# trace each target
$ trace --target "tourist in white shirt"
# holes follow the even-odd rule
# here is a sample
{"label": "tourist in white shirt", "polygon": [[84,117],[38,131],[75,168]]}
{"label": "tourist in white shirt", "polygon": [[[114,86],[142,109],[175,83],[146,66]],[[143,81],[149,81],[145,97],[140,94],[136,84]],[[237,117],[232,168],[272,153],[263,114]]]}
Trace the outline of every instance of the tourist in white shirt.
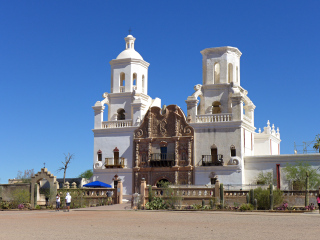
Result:
{"label": "tourist in white shirt", "polygon": [[69,213],[71,201],[71,196],[69,192],[67,192],[67,194],[65,198],[66,204],[68,211]]}

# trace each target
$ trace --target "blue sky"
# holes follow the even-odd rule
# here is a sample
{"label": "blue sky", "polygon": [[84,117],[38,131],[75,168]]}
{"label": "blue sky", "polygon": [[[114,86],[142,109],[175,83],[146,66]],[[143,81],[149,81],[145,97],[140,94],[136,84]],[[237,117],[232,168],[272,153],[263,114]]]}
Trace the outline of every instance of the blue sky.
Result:
{"label": "blue sky", "polygon": [[320,71],[319,62],[320,44],[320,1],[99,1],[16,1],[0,1],[0,107],[1,111],[0,138],[0,183],[7,183],[8,178],[16,178],[18,170],[33,169],[39,171],[45,161],[47,169],[61,178],[63,173],[55,173],[64,159],[64,153],[73,153],[75,157],[67,172],[67,177],[74,177],[86,170],[92,168],[93,158],[93,111],[91,107],[98,100],[102,100],[102,92],[110,92],[110,68],[109,61],[116,58],[125,47],[124,39],[130,27],[136,40],[135,48],[149,64],[149,95],[154,98],[158,97],[162,99],[162,104],[177,104],[186,112],[185,100],[193,93],[193,86],[202,82],[202,57],[199,51],[211,47],[230,46],[237,47],[243,54],[241,58],[241,85],[248,91],[248,95],[256,106],[255,115],[255,126],[263,128],[268,120],[280,128],[281,138],[281,154],[293,154],[294,140],[298,145],[305,141],[312,141],[319,132],[319,123],[320,114],[318,110]]}

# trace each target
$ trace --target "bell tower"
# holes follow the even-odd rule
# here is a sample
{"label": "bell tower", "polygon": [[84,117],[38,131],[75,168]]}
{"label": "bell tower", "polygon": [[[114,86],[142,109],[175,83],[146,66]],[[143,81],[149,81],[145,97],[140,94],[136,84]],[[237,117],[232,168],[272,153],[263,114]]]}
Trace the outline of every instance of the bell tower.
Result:
{"label": "bell tower", "polygon": [[120,53],[116,59],[110,61],[111,69],[111,93],[120,93],[131,92],[135,91],[140,93],[147,94],[147,89],[148,71],[149,63],[143,60],[142,56],[134,49],[135,39],[132,35],[128,35],[125,39],[125,50]]}

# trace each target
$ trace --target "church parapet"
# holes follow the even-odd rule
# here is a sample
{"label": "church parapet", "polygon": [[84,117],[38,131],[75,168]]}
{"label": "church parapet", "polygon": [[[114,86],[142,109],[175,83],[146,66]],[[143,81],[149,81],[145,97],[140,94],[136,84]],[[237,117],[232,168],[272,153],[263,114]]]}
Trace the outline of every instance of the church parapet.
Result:
{"label": "church parapet", "polygon": [[228,122],[232,121],[232,115],[233,114],[229,113],[221,114],[213,114],[207,115],[209,114],[203,115],[197,115],[196,118],[196,123],[216,122]]}
{"label": "church parapet", "polygon": [[125,120],[109,121],[104,121],[102,124],[102,128],[117,128],[132,127],[132,121],[130,118],[129,120]]}

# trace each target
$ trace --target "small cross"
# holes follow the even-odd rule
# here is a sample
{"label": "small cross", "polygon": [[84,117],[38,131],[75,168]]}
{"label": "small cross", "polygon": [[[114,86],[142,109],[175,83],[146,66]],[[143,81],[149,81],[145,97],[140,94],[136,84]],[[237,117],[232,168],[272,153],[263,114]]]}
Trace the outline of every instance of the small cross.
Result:
{"label": "small cross", "polygon": [[45,167],[45,163],[43,163],[44,165],[44,169]]}
{"label": "small cross", "polygon": [[131,35],[132,29],[131,31],[131,26],[130,29],[127,31],[129,31],[129,35]]}

